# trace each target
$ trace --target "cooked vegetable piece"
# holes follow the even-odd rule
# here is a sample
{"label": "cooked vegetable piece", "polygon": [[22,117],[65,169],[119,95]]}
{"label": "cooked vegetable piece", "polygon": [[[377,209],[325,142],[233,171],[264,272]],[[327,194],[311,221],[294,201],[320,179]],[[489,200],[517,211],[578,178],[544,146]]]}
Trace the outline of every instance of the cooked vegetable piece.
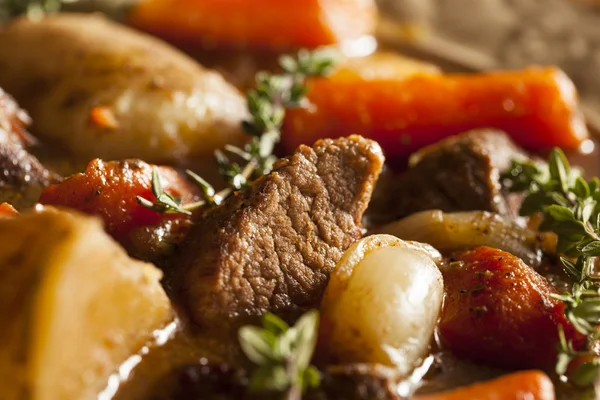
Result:
{"label": "cooked vegetable piece", "polygon": [[567,338],[574,341],[575,347],[580,347],[585,340],[567,320],[564,314],[565,304],[551,296],[557,292],[544,278],[512,254],[488,247],[481,247],[461,254],[442,271],[446,290],[446,296],[439,326],[439,337],[442,344],[458,356],[489,365],[510,368],[531,368],[554,369],[559,341],[558,328],[562,327]]}
{"label": "cooked vegetable piece", "polygon": [[0,219],[0,309],[3,319],[0,335],[0,390],[4,400],[30,399],[37,400],[95,399],[107,384],[109,375],[116,372],[124,361],[152,342],[154,330],[163,328],[173,320],[174,315],[167,297],[160,284],[161,272],[152,265],[132,260],[124,252],[103,230],[99,219],[48,209],[11,219]]}
{"label": "cooked vegetable piece", "polygon": [[192,59],[159,40],[119,25],[97,15],[57,14],[38,20],[23,18],[10,23],[0,33],[0,59],[9,61],[0,64],[0,84],[28,110],[35,123],[35,132],[38,136],[60,144],[78,158],[87,161],[93,158],[118,159],[133,157],[160,164],[213,164],[212,152],[226,144],[241,145],[247,140],[239,125],[246,115],[245,99],[216,72],[204,69]]}
{"label": "cooked vegetable piece", "polygon": [[388,158],[407,157],[416,150],[446,137],[476,128],[492,127],[505,130],[517,144],[529,149],[537,150],[558,146],[568,149],[576,149],[588,135],[584,122],[577,108],[577,95],[574,85],[563,72],[555,68],[530,68],[521,71],[460,75],[443,75],[419,74],[408,78],[392,79],[365,79],[361,77],[344,75],[327,79],[315,79],[308,83],[308,98],[314,107],[305,110],[299,109],[290,110],[286,117],[283,136],[285,148],[289,150],[302,143],[310,143],[319,138],[340,136],[356,133],[379,142]]}
{"label": "cooked vegetable piece", "polygon": [[535,231],[522,227],[503,218],[496,214],[480,211],[445,213],[439,210],[432,210],[417,213],[377,229],[378,233],[390,234],[404,240],[412,240],[427,243],[433,246],[438,250],[447,253],[470,249],[481,246],[487,246],[497,248],[508,252],[520,258],[533,267],[539,266],[542,260],[541,245],[544,236]]}
{"label": "cooked vegetable piece", "polygon": [[429,246],[423,244],[420,248],[389,235],[374,235],[363,239],[352,246],[345,252],[332,273],[321,306],[321,347],[334,361],[343,363],[354,362],[376,363],[396,367],[400,375],[406,375],[411,372],[428,352],[442,304],[443,292],[442,276],[435,262],[440,256],[429,257],[437,252]]}
{"label": "cooked vegetable piece", "polygon": [[133,25],[162,37],[204,48],[228,47],[279,50],[301,48],[311,48],[356,39],[371,32],[375,27],[376,8],[373,0],[263,0],[256,1],[240,0],[145,0],[134,8],[129,20]]}
{"label": "cooked vegetable piece", "polygon": [[551,380],[543,372],[537,371],[524,371],[514,373],[492,380],[463,387],[447,392],[428,395],[415,396],[414,400],[521,400],[555,400],[554,388]]}
{"label": "cooked vegetable piece", "polygon": [[210,209],[199,217],[189,235],[171,262],[173,270],[173,288],[194,322],[204,328],[218,328],[225,324],[230,330],[232,321],[250,319],[271,312],[281,317],[294,319],[304,309],[318,307],[330,273],[345,250],[361,236],[361,219],[384,161],[380,148],[376,143],[357,136],[319,141],[311,148],[301,145],[293,155],[279,160],[274,164],[272,172],[257,179],[249,189],[230,196],[220,206]]}
{"label": "cooked vegetable piece", "polygon": [[[144,207],[137,202],[136,195],[153,202],[156,200],[151,183],[154,167],[157,172],[164,192],[187,203],[196,199],[198,189],[170,167],[155,167],[139,160],[132,160],[105,162],[96,158],[89,164],[85,172],[74,175],[45,189],[40,197],[39,203],[67,207],[86,213],[100,216],[105,224],[106,231],[137,257],[150,259],[169,251],[188,231],[191,219],[191,215],[179,214],[163,214]],[[148,238],[144,244],[144,237]]]}
{"label": "cooked vegetable piece", "polygon": [[18,211],[10,204],[5,202],[0,204],[0,218],[3,217],[10,217],[14,216],[19,215]]}

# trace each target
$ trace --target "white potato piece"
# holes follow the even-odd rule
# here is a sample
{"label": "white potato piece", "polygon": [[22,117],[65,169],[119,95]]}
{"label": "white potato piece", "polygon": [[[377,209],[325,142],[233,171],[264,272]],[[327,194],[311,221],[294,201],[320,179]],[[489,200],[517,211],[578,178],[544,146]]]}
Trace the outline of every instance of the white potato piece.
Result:
{"label": "white potato piece", "polygon": [[359,241],[347,250],[331,275],[322,303],[321,315],[328,332],[328,350],[332,358],[340,362],[357,362],[376,363],[396,367],[401,375],[408,375],[428,353],[435,326],[440,312],[443,296],[443,280],[436,263],[439,253],[428,245],[417,246],[388,235],[373,235]]}
{"label": "white potato piece", "polygon": [[0,314],[3,320],[0,332],[0,392],[3,400],[80,400],[95,399],[107,384],[109,376],[129,357],[151,342],[155,331],[168,325],[175,318],[170,303],[160,284],[161,272],[150,264],[132,260],[104,231],[98,219],[58,211],[47,210],[20,217],[0,220]]}
{"label": "white potato piece", "polygon": [[15,97],[22,107],[31,114],[35,134],[62,147],[78,158],[88,161],[93,158],[113,159],[138,158],[150,163],[193,166],[197,163],[213,162],[213,151],[227,144],[242,145],[248,137],[241,131],[241,121],[248,115],[244,97],[218,73],[204,68],[185,54],[158,39],[118,24],[98,15],[60,13],[37,20],[19,18],[0,30],[0,86]]}

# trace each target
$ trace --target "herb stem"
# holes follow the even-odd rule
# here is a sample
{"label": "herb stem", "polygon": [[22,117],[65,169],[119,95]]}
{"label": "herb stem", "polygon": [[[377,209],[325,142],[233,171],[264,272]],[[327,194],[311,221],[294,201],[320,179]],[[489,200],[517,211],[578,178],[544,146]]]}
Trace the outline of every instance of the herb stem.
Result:
{"label": "herb stem", "polygon": [[190,214],[195,210],[206,207],[219,205],[231,194],[248,186],[255,179],[270,172],[276,159],[273,153],[276,145],[280,140],[286,109],[300,107],[305,103],[306,87],[306,78],[313,76],[324,76],[331,71],[336,61],[331,53],[322,50],[311,52],[305,50],[299,52],[296,57],[284,56],[280,58],[280,64],[284,72],[279,75],[273,75],[262,72],[257,75],[257,87],[247,93],[247,103],[251,118],[242,122],[242,129],[253,138],[243,149],[228,144],[223,149],[245,161],[244,167],[235,162],[231,162],[226,154],[220,150],[215,150],[215,158],[221,174],[227,181],[228,187],[216,193],[211,185],[202,178],[191,171],[187,171],[189,176],[203,189],[204,199],[184,205],[177,199],[163,192],[157,175],[153,175],[152,183],[156,197],[156,203],[137,197],[139,204],[157,212]]}

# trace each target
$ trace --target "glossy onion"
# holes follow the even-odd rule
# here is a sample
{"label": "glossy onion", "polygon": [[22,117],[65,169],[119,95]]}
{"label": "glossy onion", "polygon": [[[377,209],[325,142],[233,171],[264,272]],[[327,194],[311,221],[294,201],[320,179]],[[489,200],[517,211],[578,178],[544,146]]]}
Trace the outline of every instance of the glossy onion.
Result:
{"label": "glossy onion", "polygon": [[439,210],[431,210],[416,213],[378,229],[380,233],[390,234],[405,240],[413,240],[428,243],[442,252],[462,250],[483,246],[488,246],[506,251],[520,258],[533,268],[541,263],[540,237],[536,231],[524,228],[512,223],[493,213],[480,211],[445,213]]}
{"label": "glossy onion", "polygon": [[405,242],[389,235],[374,235],[363,239],[349,248],[339,262],[331,275],[322,304],[322,326],[329,356],[337,362],[361,362],[378,363],[395,367],[403,374],[409,374],[427,354],[441,306],[443,294],[442,276],[435,263],[440,259],[438,252],[430,246]]}

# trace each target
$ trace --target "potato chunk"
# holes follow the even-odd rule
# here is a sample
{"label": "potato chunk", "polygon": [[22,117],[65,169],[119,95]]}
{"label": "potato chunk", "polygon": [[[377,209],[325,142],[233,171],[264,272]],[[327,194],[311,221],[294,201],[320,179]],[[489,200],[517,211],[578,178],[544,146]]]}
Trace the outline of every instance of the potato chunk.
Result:
{"label": "potato chunk", "polygon": [[20,217],[0,220],[0,315],[4,316],[0,333],[0,391],[4,400],[23,399],[41,400],[94,399],[106,385],[109,375],[114,372],[122,362],[152,340],[154,331],[173,321],[173,312],[168,299],[160,284],[161,272],[151,265],[129,259],[125,252],[105,233],[98,219],[47,209]]}
{"label": "potato chunk", "polygon": [[34,122],[33,130],[40,138],[59,144],[79,159],[88,161],[93,158],[112,159],[139,158],[151,163],[172,165],[179,164],[195,167],[199,164],[213,163],[213,151],[227,144],[242,145],[248,137],[241,131],[241,122],[247,114],[244,97],[217,73],[203,68],[191,58],[156,38],[136,32],[100,16],[61,13],[36,21],[26,18],[16,19],[0,31],[0,59],[7,62],[0,62],[0,83],[30,114]]}

